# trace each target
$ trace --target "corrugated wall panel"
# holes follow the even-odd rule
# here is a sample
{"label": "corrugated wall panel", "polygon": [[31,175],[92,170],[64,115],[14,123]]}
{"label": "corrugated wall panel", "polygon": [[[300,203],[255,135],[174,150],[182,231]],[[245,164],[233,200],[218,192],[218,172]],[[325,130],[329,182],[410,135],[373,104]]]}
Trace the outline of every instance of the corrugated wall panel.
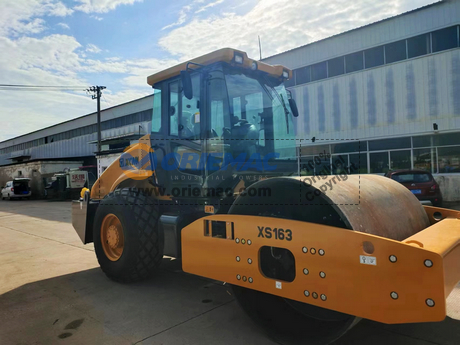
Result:
{"label": "corrugated wall panel", "polygon": [[298,122],[298,133],[300,138],[309,138],[313,136],[326,139],[360,139],[406,135],[432,132],[432,123],[437,122],[440,130],[451,130],[459,127],[460,121],[460,49],[456,49],[428,56],[388,65],[294,87],[295,93],[301,116]]}

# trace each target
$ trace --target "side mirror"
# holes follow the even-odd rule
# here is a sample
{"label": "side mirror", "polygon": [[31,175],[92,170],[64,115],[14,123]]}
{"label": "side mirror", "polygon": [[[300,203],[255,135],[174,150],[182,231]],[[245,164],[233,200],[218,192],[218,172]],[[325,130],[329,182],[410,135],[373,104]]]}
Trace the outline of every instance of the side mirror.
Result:
{"label": "side mirror", "polygon": [[294,99],[293,98],[289,98],[289,103],[292,113],[294,117],[298,117],[299,115],[299,113],[298,108]]}
{"label": "side mirror", "polygon": [[182,84],[184,95],[187,99],[191,100],[193,97],[193,92],[191,76],[189,72],[185,71],[181,71],[180,73]]}

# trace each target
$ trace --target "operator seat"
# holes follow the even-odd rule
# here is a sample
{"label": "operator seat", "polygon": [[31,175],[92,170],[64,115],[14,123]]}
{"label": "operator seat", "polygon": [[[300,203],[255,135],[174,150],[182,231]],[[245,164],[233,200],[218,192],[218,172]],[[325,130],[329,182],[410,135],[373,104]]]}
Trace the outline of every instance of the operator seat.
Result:
{"label": "operator seat", "polygon": [[223,138],[225,143],[229,145],[232,149],[233,157],[235,158],[244,152],[248,159],[252,154],[257,152],[257,146],[259,139],[259,132],[254,124],[250,123],[246,120],[240,120],[237,116],[233,116],[232,129],[224,128]]}

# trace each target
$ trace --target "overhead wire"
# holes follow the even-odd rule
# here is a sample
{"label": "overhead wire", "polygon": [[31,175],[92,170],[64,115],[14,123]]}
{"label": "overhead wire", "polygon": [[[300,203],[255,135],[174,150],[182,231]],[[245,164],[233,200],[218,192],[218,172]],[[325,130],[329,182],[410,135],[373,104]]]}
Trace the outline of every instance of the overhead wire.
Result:
{"label": "overhead wire", "polygon": [[89,88],[87,86],[67,85],[35,85],[15,84],[0,84],[0,90],[17,91],[85,91]]}
{"label": "overhead wire", "polygon": [[75,85],[34,85],[16,84],[0,84],[1,87],[15,87],[34,88],[87,88],[87,86]]}

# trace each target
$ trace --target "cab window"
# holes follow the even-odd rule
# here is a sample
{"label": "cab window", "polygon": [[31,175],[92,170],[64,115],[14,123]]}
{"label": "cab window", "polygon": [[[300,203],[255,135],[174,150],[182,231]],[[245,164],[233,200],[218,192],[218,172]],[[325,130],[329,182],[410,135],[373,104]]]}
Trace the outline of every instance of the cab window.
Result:
{"label": "cab window", "polygon": [[178,136],[179,132],[179,82],[177,81],[169,84],[169,110],[168,108],[169,114],[169,134],[174,136]]}
{"label": "cab window", "polygon": [[182,94],[180,82],[176,81],[169,84],[169,104],[170,126],[169,134],[175,136],[186,139],[191,139],[198,142],[201,138],[201,128],[200,105],[200,74],[196,74],[192,76],[193,94],[193,98],[189,100]]}
{"label": "cab window", "polygon": [[189,100],[182,93],[181,102],[181,112],[179,128],[180,136],[187,139],[192,139],[195,141],[201,140],[201,127],[200,104],[200,75],[198,74],[192,75],[193,98]]}
{"label": "cab window", "polygon": [[162,94],[161,96],[161,91],[162,90],[154,89],[153,104],[152,119],[151,131],[157,133],[161,131],[161,100]]}

